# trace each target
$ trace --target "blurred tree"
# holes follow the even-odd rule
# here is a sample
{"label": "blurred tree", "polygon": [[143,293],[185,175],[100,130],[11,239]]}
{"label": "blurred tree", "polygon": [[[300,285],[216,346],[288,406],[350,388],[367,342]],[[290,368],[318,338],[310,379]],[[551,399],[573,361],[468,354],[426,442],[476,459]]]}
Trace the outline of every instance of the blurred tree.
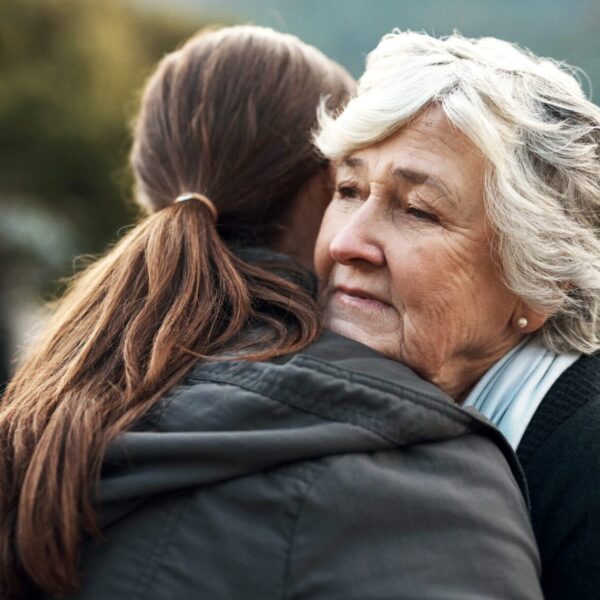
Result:
{"label": "blurred tree", "polygon": [[[128,124],[137,107],[139,90],[159,58],[207,23],[181,16],[137,10],[120,0],[14,0],[0,3],[0,237],[0,260],[3,264],[1,287],[30,286],[37,293],[53,289],[49,283],[59,275],[70,275],[72,253],[94,253],[102,250],[121,226],[131,222],[135,211],[128,199],[130,182],[126,164],[129,142]],[[14,215],[29,215],[33,209],[43,212],[47,218],[23,221],[25,227],[14,227]],[[52,253],[53,260],[45,260]]]}

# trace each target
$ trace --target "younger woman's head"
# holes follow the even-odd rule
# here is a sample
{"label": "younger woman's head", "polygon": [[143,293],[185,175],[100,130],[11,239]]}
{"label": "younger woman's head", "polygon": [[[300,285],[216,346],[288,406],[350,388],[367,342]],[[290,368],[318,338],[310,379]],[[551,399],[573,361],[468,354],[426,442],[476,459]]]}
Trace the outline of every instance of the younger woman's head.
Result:
{"label": "younger woman's head", "polygon": [[[98,533],[92,495],[107,444],[149,410],[199,359],[243,349],[246,358],[263,359],[297,350],[317,337],[320,322],[314,298],[291,277],[281,277],[282,267],[246,261],[239,247],[259,245],[287,251],[303,259],[301,241],[311,256],[327,188],[326,165],[310,142],[320,99],[327,96],[329,109],[337,109],[352,91],[353,81],[343,69],[294,37],[255,27],[235,27],[195,36],[180,49],[163,59],[146,87],[135,128],[131,162],[135,176],[137,201],[150,213],[102,258],[76,277],[28,359],[20,366],[3,396],[0,415],[0,597],[18,597],[29,584],[60,596],[77,585],[77,551],[83,535]],[[208,201],[174,202],[185,192],[204,195]],[[253,324],[258,335],[242,335]]]}
{"label": "younger woman's head", "polygon": [[[317,106],[324,96],[330,109],[339,108],[353,90],[354,82],[346,71],[315,48],[303,43],[296,37],[257,27],[237,26],[195,36],[181,48],[163,59],[146,87],[135,128],[131,162],[136,182],[136,200],[151,213],[166,207],[182,192],[198,192],[208,197],[218,209],[218,233],[227,243],[268,245],[296,251],[286,239],[299,228],[314,241],[317,225],[312,232],[306,225],[322,217],[323,197],[328,194],[325,161],[315,150],[310,134],[316,124]],[[301,218],[292,219],[299,211],[295,204],[306,204]],[[311,264],[313,244],[304,238],[302,248],[310,247]]]}

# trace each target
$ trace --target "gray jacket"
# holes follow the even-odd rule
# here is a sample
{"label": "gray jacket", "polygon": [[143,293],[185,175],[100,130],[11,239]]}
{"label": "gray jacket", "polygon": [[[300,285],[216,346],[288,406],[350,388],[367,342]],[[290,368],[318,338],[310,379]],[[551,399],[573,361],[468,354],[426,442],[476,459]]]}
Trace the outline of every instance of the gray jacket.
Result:
{"label": "gray jacket", "polygon": [[85,542],[82,560],[84,588],[76,598],[132,600],[268,600],[272,599],[409,600],[541,599],[539,560],[523,495],[523,479],[511,450],[497,431],[480,418],[454,405],[445,395],[402,366],[353,341],[327,333],[319,341],[301,353],[269,363],[225,362],[197,365],[183,385],[177,387],[141,425],[116,440],[106,458],[99,498],[106,540],[101,543]]}

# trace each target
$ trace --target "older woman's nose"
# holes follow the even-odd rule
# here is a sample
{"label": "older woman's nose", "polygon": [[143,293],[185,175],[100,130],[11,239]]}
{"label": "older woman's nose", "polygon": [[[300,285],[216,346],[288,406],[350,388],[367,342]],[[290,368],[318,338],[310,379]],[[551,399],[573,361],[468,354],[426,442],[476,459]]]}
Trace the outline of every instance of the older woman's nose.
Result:
{"label": "older woman's nose", "polygon": [[332,238],[329,249],[331,257],[337,262],[342,264],[356,266],[360,263],[367,263],[373,266],[383,266],[385,262],[385,256],[380,239],[380,230],[369,216],[369,210],[365,203]]}

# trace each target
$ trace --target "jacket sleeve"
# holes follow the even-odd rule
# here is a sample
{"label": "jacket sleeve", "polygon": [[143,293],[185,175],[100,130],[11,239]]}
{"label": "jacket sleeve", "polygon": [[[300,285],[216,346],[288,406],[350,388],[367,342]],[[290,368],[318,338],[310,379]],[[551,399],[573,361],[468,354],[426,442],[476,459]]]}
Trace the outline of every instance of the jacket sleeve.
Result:
{"label": "jacket sleeve", "polygon": [[533,600],[541,598],[539,558],[525,503],[504,457],[492,441],[476,433],[436,443],[424,443],[367,454],[355,454],[331,458],[307,494],[297,519],[287,570],[286,599],[405,600],[465,600],[474,599]]}

